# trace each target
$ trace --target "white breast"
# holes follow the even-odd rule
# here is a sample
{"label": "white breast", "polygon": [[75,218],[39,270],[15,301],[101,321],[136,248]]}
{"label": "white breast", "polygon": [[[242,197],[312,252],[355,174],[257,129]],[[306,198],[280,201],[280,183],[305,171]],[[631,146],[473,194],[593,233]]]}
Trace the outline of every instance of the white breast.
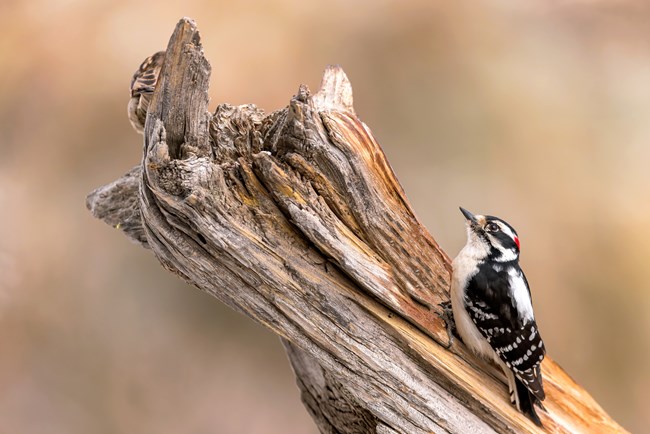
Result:
{"label": "white breast", "polygon": [[465,289],[468,282],[474,275],[478,271],[476,267],[476,249],[468,243],[459,254],[452,262],[453,271],[451,289],[451,301],[455,324],[458,333],[467,347],[476,354],[487,359],[490,359],[500,363],[499,357],[479,331],[470,317],[464,305]]}

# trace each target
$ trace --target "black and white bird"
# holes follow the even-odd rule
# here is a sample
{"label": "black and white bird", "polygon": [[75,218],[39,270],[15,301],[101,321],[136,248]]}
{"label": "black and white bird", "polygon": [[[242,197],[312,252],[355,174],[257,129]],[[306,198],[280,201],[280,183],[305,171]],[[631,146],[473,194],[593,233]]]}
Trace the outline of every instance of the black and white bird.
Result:
{"label": "black and white bird", "polygon": [[134,129],[139,133],[143,133],[147,113],[160,73],[165,56],[165,51],[160,51],[146,58],[134,74],[131,81],[130,88],[131,97],[127,107],[129,119]]}
{"label": "black and white bird", "polygon": [[545,397],[540,366],[545,354],[545,348],[535,320],[529,286],[526,278],[519,265],[520,242],[516,230],[505,221],[493,216],[474,215],[465,209],[459,208],[467,220],[467,243],[453,261],[453,270],[451,290],[451,303],[456,329],[466,346],[477,355],[494,362],[503,369],[509,386],[511,402],[540,427],[541,422],[535,410],[535,404],[543,409],[541,402]]}

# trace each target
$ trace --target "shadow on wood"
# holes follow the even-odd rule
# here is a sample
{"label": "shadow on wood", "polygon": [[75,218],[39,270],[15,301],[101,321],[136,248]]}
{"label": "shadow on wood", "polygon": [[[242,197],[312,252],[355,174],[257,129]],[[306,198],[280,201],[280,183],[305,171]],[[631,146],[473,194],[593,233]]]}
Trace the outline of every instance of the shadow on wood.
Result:
{"label": "shadow on wood", "polygon": [[[203,55],[198,30],[192,20],[182,19],[170,40],[161,75],[146,118],[144,162],[120,179],[91,193],[86,201],[92,213],[152,250],[163,266],[195,286],[273,330],[283,338],[306,405],[323,433],[535,432],[539,429],[509,404],[506,387],[496,370],[477,361],[457,343],[449,351],[444,323],[438,318],[439,303],[448,300],[450,260],[418,221],[382,151],[369,130],[354,114],[351,85],[340,67],[327,67],[318,94],[301,86],[286,108],[267,114],[251,104],[237,107],[220,104],[213,115],[208,112],[209,64]],[[542,420],[548,432],[620,432],[624,431],[548,357],[543,365],[547,394]]]}

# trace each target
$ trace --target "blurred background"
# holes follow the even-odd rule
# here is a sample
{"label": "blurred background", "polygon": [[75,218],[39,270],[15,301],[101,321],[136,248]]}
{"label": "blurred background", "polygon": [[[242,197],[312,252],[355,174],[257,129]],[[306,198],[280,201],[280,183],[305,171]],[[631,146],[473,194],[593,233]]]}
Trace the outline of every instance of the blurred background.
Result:
{"label": "blurred background", "polygon": [[141,159],[141,137],[131,129],[126,114],[130,76],[146,56],[165,47],[178,19],[187,15],[198,21],[207,58],[212,63],[211,111],[220,103],[254,103],[269,111],[285,106],[302,82],[316,90],[325,64],[341,63],[354,85],[357,112],[376,134],[419,216],[451,257],[464,245],[464,226],[457,206],[502,217],[518,229],[522,243],[522,261],[532,287],[538,320],[550,353],[622,426],[640,433],[650,425],[650,187],[650,5],[641,1],[429,1],[370,0],[349,2],[187,0],[182,8],[163,1],[1,0],[0,9],[0,416],[2,433],[316,433],[302,403],[278,338],[161,269],[152,255],[85,211],[85,194],[125,173]]}

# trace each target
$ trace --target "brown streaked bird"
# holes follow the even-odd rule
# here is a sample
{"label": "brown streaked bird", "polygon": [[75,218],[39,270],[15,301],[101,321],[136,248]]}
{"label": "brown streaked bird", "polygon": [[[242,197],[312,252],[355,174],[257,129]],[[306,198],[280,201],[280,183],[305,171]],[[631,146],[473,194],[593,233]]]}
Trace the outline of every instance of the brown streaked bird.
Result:
{"label": "brown streaked bird", "polygon": [[128,117],[134,129],[139,133],[143,133],[147,112],[153,93],[155,89],[165,56],[165,51],[160,51],[146,58],[132,77],[130,88],[131,97],[128,104]]}

